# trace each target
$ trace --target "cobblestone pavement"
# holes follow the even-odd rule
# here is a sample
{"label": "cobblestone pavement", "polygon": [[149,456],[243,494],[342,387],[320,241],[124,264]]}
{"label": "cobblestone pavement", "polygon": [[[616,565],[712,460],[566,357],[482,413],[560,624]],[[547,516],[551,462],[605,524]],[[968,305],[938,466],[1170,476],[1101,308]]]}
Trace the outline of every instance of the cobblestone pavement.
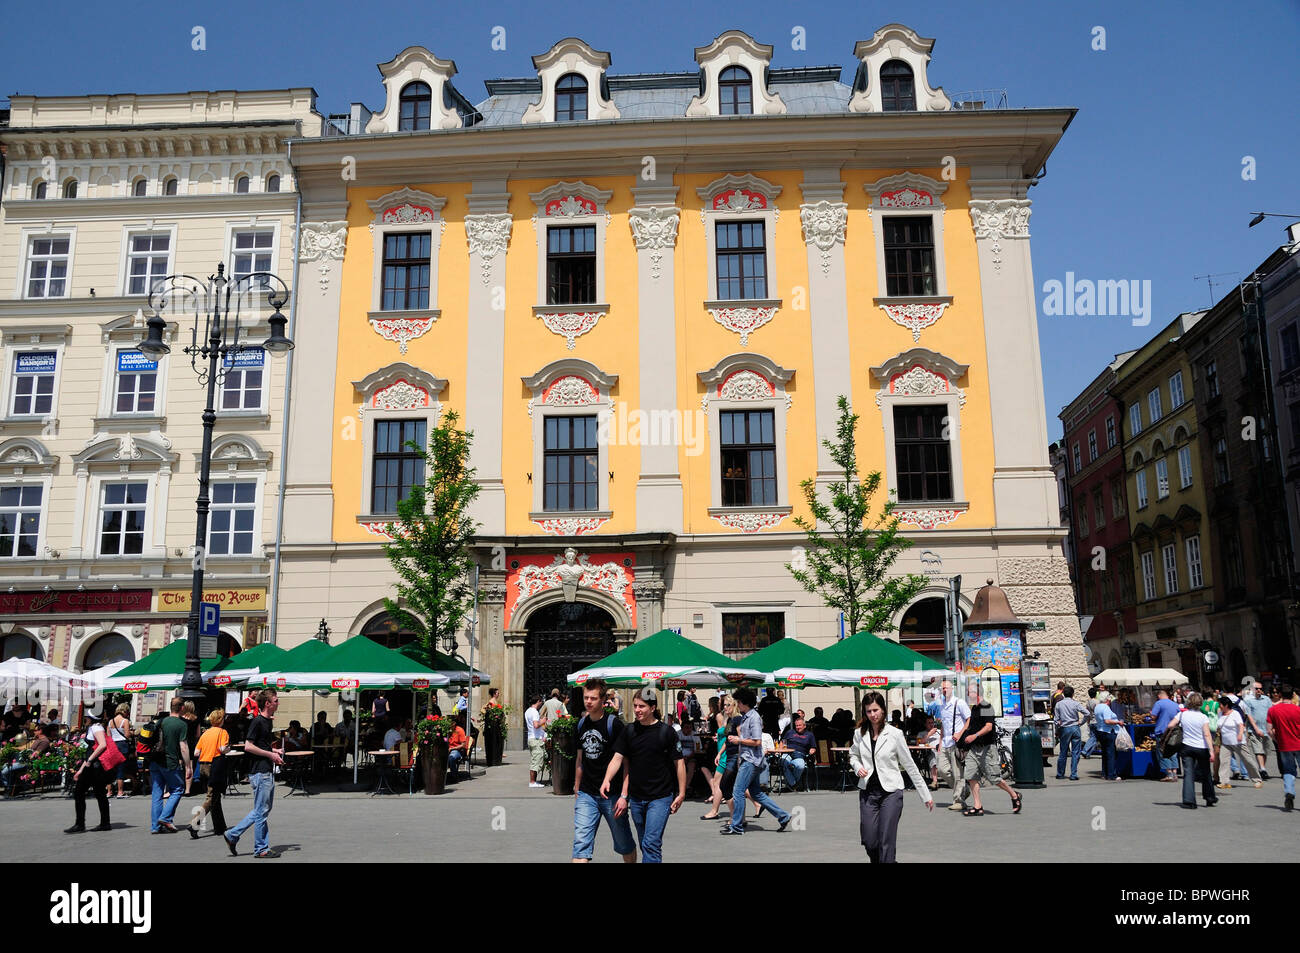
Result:
{"label": "cobblestone pavement", "polygon": [[[1013,817],[1006,794],[995,789],[984,800],[987,816],[971,819],[943,809],[951,800],[945,791],[937,794],[934,814],[928,814],[914,792],[907,790],[899,837],[899,861],[1153,861],[1179,845],[1195,844],[1198,855],[1286,860],[1300,833],[1300,812],[1283,813],[1281,781],[1275,778],[1259,790],[1237,781],[1213,809],[1180,810],[1180,785],[1138,780],[1107,783],[1099,779],[1099,762],[1093,758],[1079,783],[1059,782],[1049,776],[1046,788],[1025,790],[1023,814]],[[338,792],[286,797],[278,785],[271,820],[271,845],[285,852],[279,863],[357,861],[435,862],[467,854],[484,860],[566,862],[571,855],[572,800],[527,787],[526,755],[511,752],[508,763],[448,787],[446,796],[369,796],[363,792]],[[5,862],[66,861],[128,863],[209,861],[231,865],[251,861],[252,831],[240,842],[241,858],[233,860],[214,835],[193,840],[185,833],[150,836],[148,797],[111,800],[113,831],[63,835],[74,818],[71,798],[49,796],[0,802]],[[835,790],[777,795],[781,807],[796,813],[792,830],[779,835],[770,816],[750,821],[744,838],[720,838],[717,822],[699,820],[707,805],[689,800],[667,825],[664,852],[666,862],[749,860],[797,862],[865,862],[858,836],[857,797]],[[250,794],[225,799],[227,823],[236,823],[251,806]],[[617,862],[607,830],[598,832],[596,861]],[[199,798],[184,798],[177,813],[177,826],[186,824]],[[93,800],[88,805],[88,823],[98,822]]]}

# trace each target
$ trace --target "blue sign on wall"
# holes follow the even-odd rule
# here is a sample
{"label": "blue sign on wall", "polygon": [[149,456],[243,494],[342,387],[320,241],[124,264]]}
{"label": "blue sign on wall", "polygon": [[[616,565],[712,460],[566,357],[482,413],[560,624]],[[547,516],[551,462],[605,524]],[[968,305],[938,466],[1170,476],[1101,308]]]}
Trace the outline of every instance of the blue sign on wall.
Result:
{"label": "blue sign on wall", "polygon": [[227,353],[224,359],[224,367],[228,368],[261,367],[265,365],[265,351],[260,348],[250,348],[231,353]]}
{"label": "blue sign on wall", "polygon": [[143,354],[137,351],[119,351],[117,369],[119,373],[152,372],[158,370],[158,363],[147,359]]}
{"label": "blue sign on wall", "polygon": [[16,373],[24,374],[54,373],[56,366],[56,352],[33,352],[17,354]]}

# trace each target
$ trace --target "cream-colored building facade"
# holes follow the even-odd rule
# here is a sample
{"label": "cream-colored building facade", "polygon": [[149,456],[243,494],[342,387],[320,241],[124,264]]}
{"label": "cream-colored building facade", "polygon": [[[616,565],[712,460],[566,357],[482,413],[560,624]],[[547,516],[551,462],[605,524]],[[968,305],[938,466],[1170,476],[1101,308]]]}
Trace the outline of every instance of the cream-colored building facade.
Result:
{"label": "cream-colored building facade", "polygon": [[[76,672],[144,655],[183,633],[189,605],[204,391],[185,353],[193,322],[169,316],[170,355],[155,364],[139,354],[151,285],[165,275],[184,272],[204,280],[223,262],[228,275],[270,270],[292,286],[297,183],[287,160],[287,139],[321,135],[314,90],[302,89],[72,97],[13,96],[9,126],[0,130],[7,160],[0,196],[0,623],[5,655],[34,655]],[[241,647],[264,635],[271,598],[286,366],[258,349],[228,368],[217,392],[206,596],[223,604],[223,630]],[[267,336],[264,308],[245,337],[254,344]]]}

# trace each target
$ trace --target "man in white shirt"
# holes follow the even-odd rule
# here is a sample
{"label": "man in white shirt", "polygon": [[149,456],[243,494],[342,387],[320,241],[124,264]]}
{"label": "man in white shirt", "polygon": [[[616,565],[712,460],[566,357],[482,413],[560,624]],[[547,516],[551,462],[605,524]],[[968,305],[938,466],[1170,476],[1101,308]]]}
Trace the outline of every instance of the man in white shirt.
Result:
{"label": "man in white shirt", "polygon": [[956,736],[970,717],[970,706],[955,694],[953,683],[946,679],[941,683],[942,697],[940,713],[940,724],[942,735],[939,762],[939,774],[951,783],[955,799],[948,810],[961,811],[965,809],[965,801],[969,793],[969,787],[963,779],[963,765],[965,752],[956,746]]}
{"label": "man in white shirt", "polygon": [[527,732],[527,738],[530,755],[529,788],[544,788],[538,781],[538,775],[543,770],[545,755],[545,733],[541,712],[542,696],[534,695],[524,715]]}
{"label": "man in white shirt", "polygon": [[402,741],[401,732],[394,723],[385,733],[383,740],[383,749],[397,751],[398,746]]}

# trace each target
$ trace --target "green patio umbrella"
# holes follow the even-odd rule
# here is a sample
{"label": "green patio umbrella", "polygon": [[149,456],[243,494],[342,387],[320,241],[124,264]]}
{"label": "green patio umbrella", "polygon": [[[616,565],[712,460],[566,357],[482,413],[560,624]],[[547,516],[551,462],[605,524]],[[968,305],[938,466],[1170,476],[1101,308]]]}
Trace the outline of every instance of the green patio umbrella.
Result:
{"label": "green patio umbrella", "polygon": [[831,675],[823,661],[823,651],[792,638],[783,638],[741,660],[746,667],[756,669],[766,674],[763,684],[783,687],[798,688],[808,685],[827,685]]}
{"label": "green patio umbrella", "polygon": [[[188,639],[177,639],[161,649],[148,655],[103,681],[101,690],[137,692],[152,691],[179,687],[184,673]],[[240,653],[230,659],[216,658],[200,660],[200,671],[205,682],[210,682],[216,668],[222,665],[222,674],[234,680],[247,679],[257,672],[256,667],[245,666],[242,660],[247,653]]]}
{"label": "green patio umbrella", "polygon": [[458,658],[435,650],[432,659],[422,645],[417,642],[412,642],[397,649],[398,652],[420,663],[447,677],[452,685],[470,685],[476,676],[478,685],[491,685],[490,675],[475,668],[472,675],[468,664]]}
{"label": "green patio umbrella", "polygon": [[868,631],[863,631],[830,646],[821,652],[821,665],[830,672],[829,684],[883,689],[903,684],[915,684],[954,674],[944,666],[898,643],[878,636]]}
{"label": "green patio umbrella", "polygon": [[662,688],[710,687],[761,683],[765,676],[763,672],[745,663],[738,662],[666,628],[567,676],[568,685],[581,685],[591,678],[601,678],[613,685],[625,687],[638,686],[662,681]]}
{"label": "green patio umbrella", "polygon": [[[228,685],[245,681],[260,683],[260,673],[280,667],[281,661],[288,652],[271,643],[261,643],[227,659],[219,660],[218,664],[211,669],[205,679],[215,686]],[[251,674],[240,677],[234,673],[252,670]]]}

